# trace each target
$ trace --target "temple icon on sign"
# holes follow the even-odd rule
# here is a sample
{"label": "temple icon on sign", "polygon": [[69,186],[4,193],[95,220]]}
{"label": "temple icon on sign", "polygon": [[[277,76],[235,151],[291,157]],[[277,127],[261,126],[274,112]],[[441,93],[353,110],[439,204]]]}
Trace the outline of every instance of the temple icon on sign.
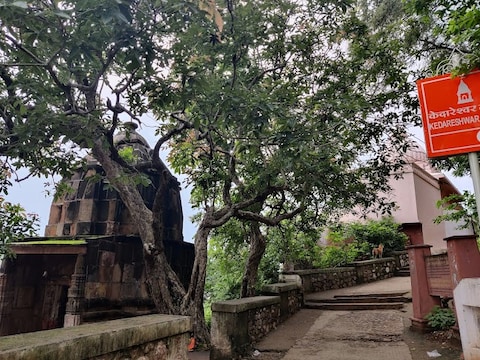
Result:
{"label": "temple icon on sign", "polygon": [[464,104],[469,103],[475,101],[473,100],[471,91],[465,82],[461,79],[457,90],[458,104]]}

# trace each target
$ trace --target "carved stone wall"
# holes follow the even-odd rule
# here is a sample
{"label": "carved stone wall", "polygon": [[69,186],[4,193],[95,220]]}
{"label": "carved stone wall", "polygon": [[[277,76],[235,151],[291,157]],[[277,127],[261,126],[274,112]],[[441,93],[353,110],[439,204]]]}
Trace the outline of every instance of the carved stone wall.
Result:
{"label": "carved stone wall", "polygon": [[[36,252],[37,254],[18,254],[16,258],[6,261],[0,273],[0,335],[5,335],[49,329],[65,326],[74,326],[86,321],[96,321],[140,315],[155,312],[154,304],[150,298],[145,285],[144,265],[141,240],[137,237],[100,237],[87,239],[82,247],[82,255],[72,254],[53,254],[48,252],[55,251],[55,245],[43,245],[38,240],[26,250],[22,250],[23,246],[15,245],[18,250]],[[168,260],[183,282],[187,286],[190,278],[194,255],[194,244],[179,242],[166,242],[165,247]],[[63,246],[67,249],[74,246]]]}

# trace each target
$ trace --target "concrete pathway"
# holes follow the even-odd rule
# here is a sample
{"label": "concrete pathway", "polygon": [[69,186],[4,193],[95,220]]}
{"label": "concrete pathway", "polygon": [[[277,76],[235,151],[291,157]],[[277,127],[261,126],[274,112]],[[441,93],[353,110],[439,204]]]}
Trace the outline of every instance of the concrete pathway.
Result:
{"label": "concrete pathway", "polygon": [[[259,342],[255,347],[259,352],[250,359],[267,360],[397,360],[413,360],[409,347],[405,342],[402,335],[405,329],[406,310],[329,311],[324,310],[302,309]],[[411,286],[409,277],[394,277],[389,279],[347,288],[316,293],[306,295],[306,300],[317,298],[333,297],[339,295],[380,294],[399,293],[410,294]],[[209,352],[196,353],[189,353],[191,360],[209,360]]]}
{"label": "concrete pathway", "polygon": [[408,346],[401,339],[404,328],[402,316],[395,310],[384,310],[376,311],[370,310],[368,311],[323,311],[309,330],[286,354],[282,359],[287,360],[315,360],[319,359],[338,360],[386,360],[412,360]]}
{"label": "concrete pathway", "polygon": [[[256,346],[260,353],[258,360],[262,359],[262,352],[282,352],[287,351],[282,360],[366,360],[386,360],[412,360],[408,346],[402,339],[404,328],[404,317],[400,310],[336,311],[327,311],[309,310],[306,315],[304,308],[301,311],[269,334],[260,342]],[[409,277],[396,277],[389,279],[343,289],[333,290],[305,295],[307,300],[332,297],[338,295],[380,294],[399,293],[409,294],[411,287]],[[303,334],[299,334],[297,316],[303,316],[308,328]]]}

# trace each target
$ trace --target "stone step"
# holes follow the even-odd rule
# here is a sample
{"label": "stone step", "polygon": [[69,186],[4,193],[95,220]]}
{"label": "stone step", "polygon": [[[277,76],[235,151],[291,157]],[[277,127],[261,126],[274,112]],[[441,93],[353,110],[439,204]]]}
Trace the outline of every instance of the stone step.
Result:
{"label": "stone step", "polygon": [[410,276],[410,270],[408,269],[401,269],[395,272],[395,276],[403,277],[407,277]]}
{"label": "stone step", "polygon": [[383,293],[379,293],[359,294],[351,294],[335,295],[334,298],[343,297],[347,298],[348,297],[368,298],[372,297],[376,297],[381,298],[379,297],[386,298],[403,296],[409,292],[381,292]]}
{"label": "stone step", "polygon": [[307,301],[304,307],[309,309],[330,310],[342,311],[365,310],[398,310],[403,308],[404,304],[403,302],[381,303],[375,303],[377,302],[369,303],[344,303],[340,302],[334,303],[327,303],[313,302]]}
{"label": "stone step", "polygon": [[333,298],[319,298],[307,300],[311,302],[322,303],[391,303],[400,302],[404,303],[412,301],[410,298],[403,296],[387,296],[389,297],[383,296],[336,296]]}

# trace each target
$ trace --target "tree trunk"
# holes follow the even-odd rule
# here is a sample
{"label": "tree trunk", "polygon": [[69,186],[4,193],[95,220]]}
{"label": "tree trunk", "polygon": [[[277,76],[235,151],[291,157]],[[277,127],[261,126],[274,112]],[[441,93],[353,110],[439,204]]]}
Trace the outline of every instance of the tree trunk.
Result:
{"label": "tree trunk", "polygon": [[210,346],[210,333],[205,321],[204,312],[204,295],[206,274],[208,237],[211,231],[210,225],[213,214],[213,208],[208,208],[203,218],[195,235],[195,259],[190,284],[182,306],[182,312],[190,314],[194,320],[194,335],[198,343]]}
{"label": "tree trunk", "polygon": [[109,152],[99,145],[94,148],[94,155],[102,165],[110,182],[118,191],[122,200],[129,210],[133,219],[137,226],[143,244],[147,285],[157,309],[160,313],[188,315],[193,317],[194,333],[198,343],[210,346],[210,334],[205,321],[203,305],[206,273],[208,237],[211,231],[214,212],[212,208],[208,208],[195,236],[195,259],[188,291],[185,290],[178,277],[169,264],[165,253],[164,240],[177,241],[183,241],[183,217],[181,205],[179,183],[166,167],[160,170],[160,177],[152,210],[146,207],[140,194],[134,184],[129,184],[121,180],[122,168],[109,157]]}
{"label": "tree trunk", "polygon": [[250,246],[248,258],[245,267],[241,290],[241,296],[242,298],[256,295],[255,291],[255,287],[258,274],[258,269],[262,258],[265,252],[266,246],[266,240],[261,232],[260,228],[260,224],[257,222],[252,222],[250,226]]}
{"label": "tree trunk", "polygon": [[[101,164],[108,179],[118,192],[123,202],[128,209],[136,226],[143,245],[147,283],[151,296],[159,312],[170,314],[179,314],[181,302],[185,292],[178,278],[168,263],[163,242],[167,233],[178,239],[178,227],[175,222],[170,227],[165,224],[168,211],[159,211],[157,207],[168,206],[175,204],[181,204],[176,197],[180,192],[167,190],[171,184],[171,176],[163,173],[158,184],[157,194],[154,204],[155,212],[147,208],[141,195],[134,182],[125,181],[124,170],[120,165],[111,159],[110,152],[98,139],[92,150],[95,157]],[[173,199],[169,199],[169,195],[173,195]]]}

